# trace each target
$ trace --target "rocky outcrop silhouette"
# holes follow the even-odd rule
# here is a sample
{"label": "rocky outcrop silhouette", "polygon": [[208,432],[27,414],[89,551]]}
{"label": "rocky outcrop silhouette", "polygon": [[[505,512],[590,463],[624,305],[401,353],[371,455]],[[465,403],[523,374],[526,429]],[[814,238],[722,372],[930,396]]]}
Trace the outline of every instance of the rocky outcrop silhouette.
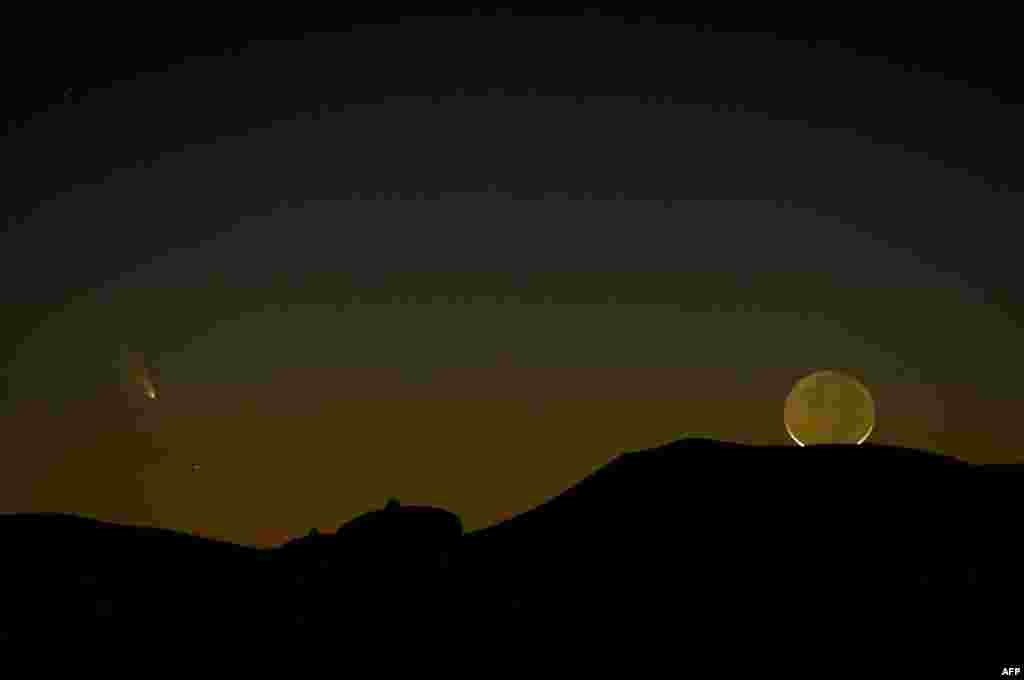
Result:
{"label": "rocky outcrop silhouette", "polygon": [[384,547],[393,546],[410,552],[421,551],[452,550],[464,534],[461,521],[455,513],[435,507],[402,505],[395,499],[390,499],[384,509],[368,512],[340,526],[334,538],[339,545],[360,545],[367,542]]}

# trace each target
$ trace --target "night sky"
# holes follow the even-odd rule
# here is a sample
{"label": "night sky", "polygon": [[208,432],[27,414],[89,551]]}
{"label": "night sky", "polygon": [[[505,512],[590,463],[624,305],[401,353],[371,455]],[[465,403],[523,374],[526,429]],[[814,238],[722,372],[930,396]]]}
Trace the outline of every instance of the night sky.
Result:
{"label": "night sky", "polygon": [[[1021,215],[1019,105],[998,88],[995,51],[958,63],[935,44],[818,42],[766,33],[717,32],[605,17],[539,21],[503,16],[356,26],[349,32],[286,41],[198,40],[194,48],[94,35],[19,56],[45,73],[19,79],[25,97],[2,142],[7,227],[0,239],[2,376],[0,512],[69,511],[102,519],[167,527],[248,544],[273,545],[316,528],[325,531],[392,498],[454,510],[470,531],[537,505],[618,455],[694,434],[745,443],[788,444],[782,402],[797,379],[820,368],[848,372],[871,390],[879,419],[869,441],[923,448],[982,463],[1024,461],[1018,447],[1021,324],[1018,235]],[[144,366],[159,396],[147,395],[127,367]],[[42,65],[59,52],[67,69]]]}

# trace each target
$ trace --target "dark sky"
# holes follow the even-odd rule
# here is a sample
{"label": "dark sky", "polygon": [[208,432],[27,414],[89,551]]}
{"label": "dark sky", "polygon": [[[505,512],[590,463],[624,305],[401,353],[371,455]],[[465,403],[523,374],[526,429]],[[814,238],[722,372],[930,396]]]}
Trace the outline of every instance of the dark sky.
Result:
{"label": "dark sky", "polygon": [[[968,61],[948,30],[832,39],[832,34],[723,31],[606,17],[541,20],[502,16],[357,25],[351,31],[271,41],[212,35],[173,41],[92,33],[9,47],[23,65],[0,154],[5,172],[7,229],[0,239],[3,380],[0,511],[60,511],[186,530],[249,544],[271,545],[316,527],[326,530],[393,497],[453,509],[472,530],[536,505],[621,453],[693,434],[751,443],[787,444],[782,402],[797,379],[817,369],[839,369],[863,381],[875,398],[879,421],[870,441],[926,448],[982,463],[1022,460],[1016,443],[1022,343],[1017,237],[1021,221],[1019,104],[1001,79],[999,35]],[[160,395],[152,401],[119,369],[126,355],[144,359]],[[988,28],[961,26],[971,40]]]}

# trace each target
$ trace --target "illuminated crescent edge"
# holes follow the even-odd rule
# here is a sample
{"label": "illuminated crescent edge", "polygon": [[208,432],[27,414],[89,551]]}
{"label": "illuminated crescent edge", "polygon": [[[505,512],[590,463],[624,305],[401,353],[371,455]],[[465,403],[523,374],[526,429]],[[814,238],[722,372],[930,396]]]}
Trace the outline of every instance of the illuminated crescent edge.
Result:
{"label": "illuminated crescent edge", "polygon": [[785,417],[784,418],[784,425],[787,432],[793,441],[802,447],[805,446],[799,439],[792,431]]}
{"label": "illuminated crescent edge", "polygon": [[873,431],[874,430],[876,418],[875,414],[874,401],[870,394],[865,387],[861,385],[860,387],[867,398],[867,402],[871,408],[871,419],[867,431],[857,443],[858,445],[864,443]]}

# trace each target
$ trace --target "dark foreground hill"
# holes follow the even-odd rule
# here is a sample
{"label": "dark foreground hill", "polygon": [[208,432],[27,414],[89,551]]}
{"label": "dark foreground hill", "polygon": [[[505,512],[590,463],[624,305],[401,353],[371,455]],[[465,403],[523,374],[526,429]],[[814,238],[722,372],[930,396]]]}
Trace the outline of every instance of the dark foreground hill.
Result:
{"label": "dark foreground hill", "polygon": [[5,591],[0,628],[7,641],[102,639],[205,642],[241,641],[308,644],[309,640],[391,636],[461,647],[476,641],[515,658],[548,644],[581,652],[641,647],[693,661],[758,659],[762,667],[818,655],[844,665],[897,652],[924,667],[941,659],[944,668],[1010,663],[1024,646],[1021,503],[1024,466],[977,466],[921,451],[880,446],[758,447],[689,438],[653,450],[625,453],[547,503],[493,527],[463,535],[458,516],[440,509],[390,505],[349,522],[332,535],[315,535],[263,551],[163,531],[119,526],[63,515],[11,515],[0,517],[0,574]]}

